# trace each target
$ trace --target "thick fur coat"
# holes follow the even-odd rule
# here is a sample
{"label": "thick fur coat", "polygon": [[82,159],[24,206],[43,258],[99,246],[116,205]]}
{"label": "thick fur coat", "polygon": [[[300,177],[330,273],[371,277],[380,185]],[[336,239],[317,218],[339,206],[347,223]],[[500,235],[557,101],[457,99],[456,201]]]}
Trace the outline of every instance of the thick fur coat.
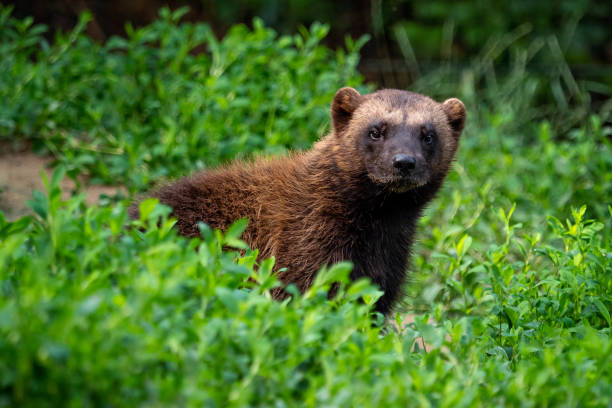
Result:
{"label": "thick fur coat", "polygon": [[[425,205],[435,196],[451,166],[465,122],[465,106],[455,97],[440,104],[423,95],[398,90],[382,90],[364,96],[351,88],[342,88],[335,95],[331,108],[333,130],[309,150],[282,158],[260,159],[251,162],[237,161],[227,166],[186,177],[157,190],[151,195],[173,208],[173,216],[178,219],[176,227],[181,235],[192,237],[199,235],[198,222],[202,221],[214,228],[226,229],[236,219],[247,217],[250,222],[242,237],[251,247],[260,249],[260,259],[275,256],[277,269],[287,268],[278,275],[282,282],[295,284],[302,292],[309,287],[321,266],[347,260],[354,264],[352,278],[369,277],[384,293],[377,303],[377,311],[387,314],[400,295],[400,288],[405,280],[408,261],[418,220]],[[285,292],[280,288],[273,294],[278,298],[285,297]],[[137,212],[137,206],[132,206],[132,216]]]}

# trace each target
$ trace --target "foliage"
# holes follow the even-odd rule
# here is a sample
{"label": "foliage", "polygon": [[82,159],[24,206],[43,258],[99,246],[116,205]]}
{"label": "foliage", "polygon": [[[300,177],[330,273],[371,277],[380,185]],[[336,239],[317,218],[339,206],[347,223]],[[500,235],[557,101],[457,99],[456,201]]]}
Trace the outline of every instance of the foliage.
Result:
{"label": "foliage", "polygon": [[263,26],[260,20],[255,20],[253,30],[238,24],[219,42],[206,24],[176,24],[186,9],[171,12],[163,8],[158,21],[137,31],[126,25],[127,38],[114,37],[102,46],[81,33],[90,16],[84,14],[76,28],[68,34],[57,33],[54,45],[48,45],[41,35],[44,27],[32,25],[31,18],[21,21],[10,17],[10,8],[0,8],[0,138],[33,137],[65,164],[71,174],[88,171],[97,179],[107,182],[119,182],[141,189],[160,177],[181,175],[194,168],[201,168],[256,151],[280,152],[290,147],[306,147],[323,132],[327,124],[329,101],[336,89],[345,84],[356,86],[362,82],[355,69],[358,59],[358,51],[365,39],[354,42],[347,39],[347,50],[334,52],[318,44],[328,31],[328,26],[316,24],[299,35],[278,37],[274,31]]}
{"label": "foliage", "polygon": [[[525,0],[519,0],[509,3],[500,4],[494,8],[484,1],[476,1],[468,7],[460,3],[448,3],[440,0],[430,1],[415,0],[411,2],[413,20],[403,22],[405,28],[414,40],[414,46],[419,52],[420,59],[436,57],[448,49],[439,49],[446,36],[454,36],[455,40],[452,45],[454,51],[464,56],[477,54],[481,51],[484,44],[491,40],[491,33],[508,33],[520,26],[528,26],[531,39],[535,37],[557,36],[572,62],[589,62],[600,56],[595,48],[604,46],[607,40],[604,26],[601,19],[610,13],[610,5],[597,3],[587,0],[563,0],[553,5],[543,2],[536,3]],[[523,46],[527,46],[530,38],[522,38]]]}
{"label": "foliage", "polygon": [[[470,242],[478,255],[471,261],[480,266],[487,258],[491,242],[502,242],[506,240],[507,229],[499,226],[499,208],[508,209],[513,208],[514,229],[520,238],[525,236],[521,244],[508,246],[508,263],[524,261],[524,246],[528,247],[537,234],[540,240],[550,241],[552,229],[546,227],[552,213],[561,219],[574,217],[573,208],[580,208],[583,203],[589,203],[586,218],[596,218],[602,225],[601,233],[603,241],[612,242],[612,217],[609,210],[612,199],[612,145],[609,128],[602,127],[598,117],[592,116],[590,123],[579,129],[574,129],[567,140],[555,138],[548,122],[541,122],[533,132],[524,136],[505,133],[503,122],[508,119],[505,114],[488,115],[489,123],[468,123],[468,129],[464,134],[457,161],[439,197],[433,201],[420,222],[420,242],[416,243],[413,273],[406,287],[409,297],[406,302],[411,311],[435,310],[438,304],[461,299],[462,293],[455,290],[437,293],[448,287],[448,260],[445,256],[456,253],[456,243],[467,236],[478,238]],[[481,283],[475,274],[472,281],[463,291],[470,294]]]}
{"label": "foliage", "polygon": [[[431,324],[426,314],[407,326],[397,314],[396,326],[373,326],[369,308],[380,293],[365,281],[348,284],[350,265],[340,264],[321,272],[311,290],[284,303],[271,300],[269,290],[277,284],[270,271],[274,260],[267,260],[254,270],[256,251],[241,253],[221,250],[223,246],[244,247],[238,239],[246,223],[235,224],[225,235],[202,226],[202,238],[188,241],[175,235],[167,209],[150,200],[141,204],[141,219],[127,224],[126,208],[86,208],[80,194],[63,203],[59,184],[62,173],[57,170],[49,184],[48,196],[37,192],[30,204],[38,216],[10,223],[0,218],[0,279],[2,290],[0,301],[0,404],[5,405],[137,405],[278,406],[370,406],[411,404],[445,406],[532,405],[607,406],[612,402],[610,320],[612,277],[612,247],[601,239],[601,224],[583,220],[585,208],[574,211],[574,219],[565,225],[551,218],[554,236],[563,241],[563,250],[539,241],[537,235],[528,237],[526,247],[514,237],[511,213],[499,212],[507,235],[506,242],[491,245],[484,262],[475,263],[468,235],[455,243],[456,255],[445,258],[446,291],[460,291],[463,300],[449,304],[466,312],[462,318],[449,318],[442,303],[435,310]],[[524,256],[520,262],[512,263],[506,258],[511,245],[519,245]],[[344,284],[332,300],[327,295],[332,281]],[[427,352],[418,346],[423,339],[429,344]]]}
{"label": "foliage", "polygon": [[[203,237],[189,241],[176,235],[166,209],[152,201],[142,202],[139,220],[129,221],[122,201],[106,207],[85,206],[82,193],[63,200],[59,187],[64,167],[72,177],[85,170],[96,180],[120,182],[136,192],[161,177],[171,177],[241,156],[306,147],[328,128],[328,104],[339,85],[363,86],[355,68],[361,43],[347,40],[347,51],[332,51],[318,44],[327,29],[319,24],[297,36],[279,37],[256,21],[252,30],[237,25],[223,40],[216,40],[205,25],[177,23],[182,12],[163,11],[159,21],[99,46],[82,34],[83,24],[48,45],[41,36],[43,28],[10,17],[10,10],[0,7],[0,139],[16,141],[28,139],[52,152],[62,165],[47,182],[47,194],[36,192],[30,204],[34,215],[10,222],[0,213],[0,406],[78,405],[335,406],[610,406],[612,402],[612,345],[610,340],[612,300],[612,131],[597,114],[561,133],[549,114],[527,116],[538,106],[532,92],[538,82],[525,65],[499,81],[485,82],[489,101],[482,104],[472,84],[490,76],[490,69],[470,68],[459,79],[441,69],[416,85],[441,101],[457,89],[470,114],[457,160],[444,188],[423,216],[404,307],[387,322],[370,310],[379,292],[366,281],[348,283],[349,264],[339,264],[321,272],[311,290],[284,303],[270,300],[269,290],[278,284],[272,274],[273,259],[256,263],[257,253],[238,239],[246,223],[242,219],[224,233],[201,226]],[[327,298],[332,282],[342,283],[335,298]],[[404,321],[406,309],[416,314],[414,322]]]}
{"label": "foliage", "polygon": [[393,37],[405,63],[413,88],[428,94],[448,93],[466,100],[486,111],[502,109],[508,118],[504,126],[518,136],[543,119],[548,120],[556,133],[563,134],[589,120],[589,116],[597,112],[605,123],[612,117],[612,76],[608,68],[610,56],[603,51],[610,40],[603,22],[610,11],[610,6],[586,0],[564,0],[553,4],[520,0],[491,7],[488,2],[479,1],[468,4],[418,0],[410,2],[411,18],[401,20],[381,5],[379,27]]}

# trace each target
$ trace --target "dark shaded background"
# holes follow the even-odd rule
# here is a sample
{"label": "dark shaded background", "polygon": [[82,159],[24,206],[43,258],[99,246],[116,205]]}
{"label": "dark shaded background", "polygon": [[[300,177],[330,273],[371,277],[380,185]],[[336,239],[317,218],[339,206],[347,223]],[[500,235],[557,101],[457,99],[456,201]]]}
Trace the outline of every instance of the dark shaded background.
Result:
{"label": "dark shaded background", "polygon": [[[366,78],[382,86],[407,88],[422,75],[446,63],[458,68],[469,65],[489,45],[516,33],[509,47],[529,49],[538,41],[552,43],[557,42],[572,73],[590,95],[595,105],[601,104],[612,96],[612,30],[610,26],[612,2],[581,0],[544,1],[518,0],[494,4],[485,0],[447,2],[439,0],[339,0],[333,1],[311,0],[263,0],[243,1],[183,0],[179,1],[143,0],[122,1],[116,0],[13,0],[15,17],[34,16],[35,22],[49,25],[48,37],[52,37],[54,30],[69,30],[76,24],[79,14],[89,9],[94,18],[87,28],[88,35],[102,42],[114,35],[123,35],[125,24],[130,21],[136,27],[148,24],[157,16],[159,8],[168,5],[173,9],[189,5],[187,20],[208,22],[220,37],[231,25],[242,22],[249,24],[256,15],[281,33],[296,33],[300,26],[308,26],[315,21],[327,22],[331,28],[325,43],[333,47],[343,46],[346,34],[356,38],[368,33],[372,38],[361,51],[360,71]],[[545,76],[559,64],[543,53],[530,63],[529,69],[535,74]],[[511,51],[495,59],[496,70],[502,74],[508,69]]]}

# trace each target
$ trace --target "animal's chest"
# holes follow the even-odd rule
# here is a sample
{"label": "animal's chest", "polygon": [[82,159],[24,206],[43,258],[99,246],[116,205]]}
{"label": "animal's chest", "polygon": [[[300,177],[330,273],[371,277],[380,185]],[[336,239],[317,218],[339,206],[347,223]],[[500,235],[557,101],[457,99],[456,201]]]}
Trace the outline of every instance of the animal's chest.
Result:
{"label": "animal's chest", "polygon": [[419,216],[399,207],[381,207],[377,209],[367,208],[360,212],[339,208],[329,209],[329,206],[313,206],[294,208],[292,212],[282,211],[283,216],[268,217],[264,212],[254,220],[252,237],[254,242],[249,242],[260,249],[260,255],[264,257],[275,256],[277,261],[277,267],[288,269],[279,275],[281,280],[296,283],[301,290],[309,286],[315,274],[323,264],[329,265],[344,260],[351,261],[354,266],[352,276],[355,280],[366,275],[385,292],[387,297],[393,298],[404,279],[409,249],[412,242],[415,220]]}
{"label": "animal's chest", "polygon": [[415,219],[408,214],[399,212],[391,212],[372,218],[366,227],[354,232],[356,244],[352,252],[356,269],[361,269],[374,279],[387,273],[390,269],[403,268],[405,265],[409,249],[412,243],[415,226]]}
{"label": "animal's chest", "polygon": [[352,278],[357,279],[361,277],[367,277],[385,293],[376,306],[381,311],[386,312],[399,295],[401,286],[405,280],[407,264],[414,235],[418,213],[390,209],[371,219],[371,223],[357,234],[356,244],[352,249],[348,257],[354,264]]}

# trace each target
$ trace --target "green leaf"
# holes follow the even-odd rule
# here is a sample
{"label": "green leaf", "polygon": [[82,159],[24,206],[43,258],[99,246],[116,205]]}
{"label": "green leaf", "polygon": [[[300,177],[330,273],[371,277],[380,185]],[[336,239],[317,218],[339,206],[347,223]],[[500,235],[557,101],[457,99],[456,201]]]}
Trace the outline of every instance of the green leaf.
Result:
{"label": "green leaf", "polygon": [[459,258],[463,257],[470,247],[472,243],[472,239],[468,234],[464,234],[463,236],[457,245],[456,251],[457,251]]}
{"label": "green leaf", "polygon": [[[32,221],[32,217],[26,216],[28,217],[23,217],[14,222],[8,222],[0,227],[0,238],[5,239],[9,236],[19,234],[21,233],[29,227]],[[0,220],[4,218],[3,214],[0,211]]]}
{"label": "green leaf", "polygon": [[593,298],[591,301],[597,308],[601,314],[605,319],[607,322],[609,327],[612,329],[612,320],[609,312],[601,300],[597,298]]}
{"label": "green leaf", "polygon": [[318,287],[338,282],[343,283],[347,283],[349,280],[349,275],[353,267],[353,263],[346,261],[334,264],[330,267],[321,269],[318,273],[313,284],[314,287]]}
{"label": "green leaf", "polygon": [[517,308],[512,306],[504,305],[503,308],[504,312],[506,315],[510,324],[511,324],[511,327],[518,327],[518,321],[519,313]]}
{"label": "green leaf", "polygon": [[64,166],[60,165],[55,168],[52,175],[51,182],[49,188],[52,189],[60,188],[61,182],[65,175],[66,171]]}
{"label": "green leaf", "polygon": [[49,205],[47,197],[41,192],[37,190],[33,191],[33,196],[32,200],[27,201],[28,206],[38,215],[43,219],[46,219],[48,213]]}
{"label": "green leaf", "polygon": [[248,224],[248,218],[241,218],[231,224],[225,233],[226,238],[239,239],[242,234],[246,229]]}
{"label": "green leaf", "polygon": [[159,199],[155,198],[149,198],[142,201],[139,205],[139,210],[140,220],[144,222],[149,219],[153,213],[154,208],[159,204]]}
{"label": "green leaf", "polygon": [[247,299],[247,294],[239,289],[230,289],[223,287],[216,287],[215,293],[218,298],[228,310],[230,313],[235,314],[239,312],[239,304]]}

